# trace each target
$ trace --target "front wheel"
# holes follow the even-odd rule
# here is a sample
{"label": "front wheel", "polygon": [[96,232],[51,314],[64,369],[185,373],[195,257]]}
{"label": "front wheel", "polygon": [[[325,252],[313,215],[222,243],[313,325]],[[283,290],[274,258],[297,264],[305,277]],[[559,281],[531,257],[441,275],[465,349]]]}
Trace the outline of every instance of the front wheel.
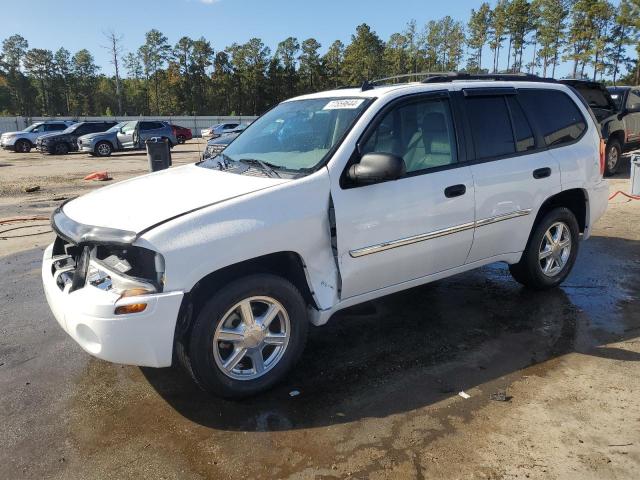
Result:
{"label": "front wheel", "polygon": [[615,174],[619,167],[622,154],[622,148],[620,143],[617,139],[613,139],[608,142],[606,147],[605,156],[606,160],[605,167],[605,175],[609,176]]}
{"label": "front wheel", "polygon": [[536,225],[530,239],[519,263],[510,266],[510,272],[515,279],[526,287],[538,290],[548,289],[558,286],[569,275],[577,256],[579,241],[579,226],[574,214],[568,208],[560,207],[549,211]]}
{"label": "front wheel", "polygon": [[63,155],[68,153],[69,152],[69,148],[67,144],[62,142],[55,144],[54,150],[54,154],[59,155]]}
{"label": "front wheel", "polygon": [[22,139],[15,142],[15,146],[14,147],[16,152],[23,153],[29,153],[32,147],[31,143],[27,140]]}
{"label": "front wheel", "polygon": [[98,143],[95,147],[95,154],[98,156],[103,157],[107,157],[111,155],[113,149],[111,144],[107,141],[103,141]]}
{"label": "front wheel", "polygon": [[297,288],[284,278],[269,274],[255,274],[232,282],[215,293],[196,316],[190,338],[187,356],[181,359],[199,386],[206,390],[226,398],[240,398],[254,395],[271,387],[284,377],[294,365],[304,349],[308,328],[306,304]]}

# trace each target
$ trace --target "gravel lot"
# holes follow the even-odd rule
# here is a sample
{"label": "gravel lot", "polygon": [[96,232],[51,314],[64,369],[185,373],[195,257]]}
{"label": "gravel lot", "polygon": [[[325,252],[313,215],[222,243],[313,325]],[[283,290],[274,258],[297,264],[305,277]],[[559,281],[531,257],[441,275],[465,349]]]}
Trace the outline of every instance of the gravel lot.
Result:
{"label": "gravel lot", "polygon": [[[504,265],[494,265],[387,297],[336,315],[327,326],[312,329],[307,348],[298,367],[282,385],[264,395],[243,402],[226,402],[198,391],[179,368],[151,369],[114,365],[91,358],[63,333],[49,312],[39,281],[40,256],[51,237],[45,220],[12,225],[24,227],[0,234],[0,478],[63,479],[122,478],[194,479],[211,478],[553,478],[605,479],[637,478],[640,458],[640,203],[617,197],[596,227],[594,237],[582,244],[576,267],[562,288],[538,294],[522,290],[510,277]],[[117,154],[105,160],[77,154],[61,157],[4,152],[0,152],[0,218],[47,215],[64,199],[103,185],[82,180],[88,173],[104,169],[117,181],[146,172],[145,154]],[[195,140],[173,150],[174,166],[197,160],[204,144]],[[610,184],[612,190],[628,190],[629,162]],[[494,401],[491,394],[506,392],[506,401]],[[37,192],[24,193],[27,186],[40,186]],[[458,395],[461,389],[471,396],[467,400]]]}

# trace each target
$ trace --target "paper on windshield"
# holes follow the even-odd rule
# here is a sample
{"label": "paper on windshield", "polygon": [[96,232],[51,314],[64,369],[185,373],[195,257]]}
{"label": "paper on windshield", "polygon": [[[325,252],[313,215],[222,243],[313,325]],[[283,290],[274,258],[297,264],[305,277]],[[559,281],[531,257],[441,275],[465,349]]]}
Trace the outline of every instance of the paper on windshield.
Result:
{"label": "paper on windshield", "polygon": [[355,109],[359,107],[364,101],[364,99],[342,99],[338,100],[333,100],[327,103],[323,108],[323,110],[346,109]]}

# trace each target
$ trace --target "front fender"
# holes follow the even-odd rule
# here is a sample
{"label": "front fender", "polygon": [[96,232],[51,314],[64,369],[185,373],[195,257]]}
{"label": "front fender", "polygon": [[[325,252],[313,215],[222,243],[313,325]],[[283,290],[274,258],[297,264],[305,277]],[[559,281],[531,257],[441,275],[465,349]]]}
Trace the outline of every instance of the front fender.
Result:
{"label": "front fender", "polygon": [[310,289],[320,309],[331,308],[339,299],[339,275],[331,246],[331,231],[329,220],[330,185],[326,168],[301,179],[292,180],[281,184],[180,216],[145,233],[135,243],[159,251],[164,256],[166,264],[166,276],[165,291],[177,290],[190,291],[198,281],[210,274],[225,267],[266,255],[285,251],[297,253],[302,259]]}

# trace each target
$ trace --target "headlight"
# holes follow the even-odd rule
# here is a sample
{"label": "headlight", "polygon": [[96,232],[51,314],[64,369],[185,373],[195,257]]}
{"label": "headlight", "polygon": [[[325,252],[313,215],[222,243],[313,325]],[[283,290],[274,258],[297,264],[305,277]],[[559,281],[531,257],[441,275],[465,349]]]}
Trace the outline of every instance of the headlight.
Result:
{"label": "headlight", "polygon": [[129,297],[157,293],[157,288],[152,284],[143,280],[125,276],[108,268],[101,262],[92,259],[89,264],[86,280],[88,284],[100,289],[114,293],[122,297]]}
{"label": "headlight", "polygon": [[89,262],[86,279],[86,284],[103,290],[112,292],[122,297],[129,297],[157,293],[161,291],[164,283],[164,260],[161,255],[150,250],[138,247],[122,248],[103,247],[99,246],[93,251]]}
{"label": "headlight", "polygon": [[1,136],[5,139],[11,139],[17,136],[17,134],[5,134]]}

